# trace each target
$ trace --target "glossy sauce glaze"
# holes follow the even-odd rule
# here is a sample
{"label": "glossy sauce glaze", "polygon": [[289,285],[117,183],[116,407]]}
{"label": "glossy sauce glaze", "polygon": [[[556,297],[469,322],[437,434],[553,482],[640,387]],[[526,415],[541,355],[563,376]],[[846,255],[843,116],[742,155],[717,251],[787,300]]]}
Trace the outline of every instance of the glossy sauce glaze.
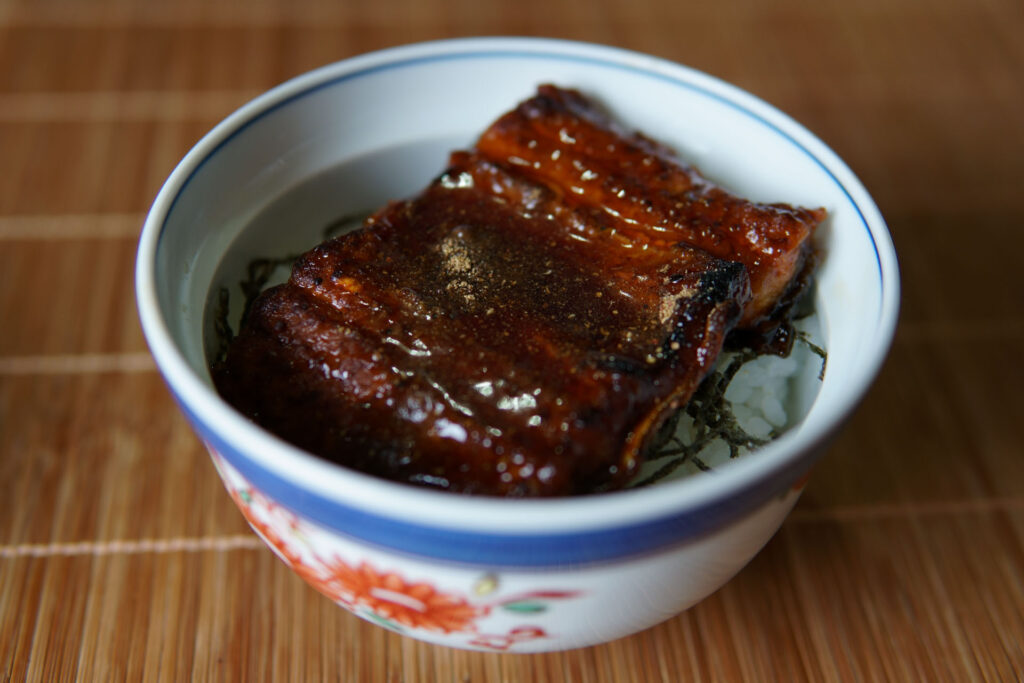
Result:
{"label": "glossy sauce glaze", "polygon": [[722,259],[744,263],[751,279],[752,299],[746,304],[739,327],[751,327],[770,317],[780,299],[802,269],[811,249],[811,234],[825,216],[824,210],[752,202],[735,196],[702,177],[697,170],[680,162],[670,149],[642,135],[626,131],[579,92],[547,85],[540,87],[537,94],[497,120],[480,138],[476,147],[482,155],[516,168],[522,175],[550,187],[561,189],[563,202],[590,215],[595,224],[642,239],[652,239],[667,243],[682,242],[702,249]]}
{"label": "glossy sauce glaze", "polygon": [[[446,171],[418,197],[385,206],[359,229],[318,246],[299,259],[288,282],[261,295],[214,377],[221,395],[250,418],[290,442],[338,463],[394,480],[463,492],[510,496],[570,495],[620,487],[636,472],[646,446],[665,419],[686,402],[714,363],[727,336],[742,316],[752,320],[750,268],[691,245],[652,208],[644,221],[627,214],[617,191],[571,201],[576,185],[558,185],[558,175],[523,171],[545,166],[512,161],[495,151],[506,116],[484,134],[476,151],[453,153]],[[631,171],[601,166],[605,178],[627,177]]]}

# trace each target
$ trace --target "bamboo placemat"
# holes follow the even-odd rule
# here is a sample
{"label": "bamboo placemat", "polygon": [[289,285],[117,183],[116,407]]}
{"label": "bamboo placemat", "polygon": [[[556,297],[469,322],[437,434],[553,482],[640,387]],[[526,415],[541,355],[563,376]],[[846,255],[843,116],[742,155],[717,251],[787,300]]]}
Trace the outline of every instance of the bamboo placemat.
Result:
{"label": "bamboo placemat", "polygon": [[[518,0],[514,3],[443,0],[184,2],[0,0],[0,532],[0,680],[680,681],[687,680],[1022,680],[1024,674],[1024,289],[1020,275],[1024,235],[1024,9],[1018,0],[869,0],[859,3],[735,0],[698,4],[656,0]],[[208,128],[251,96],[302,71],[370,49],[432,38],[488,34],[542,35],[600,42],[646,51],[700,68],[759,94],[803,122],[842,155],[874,194],[895,236],[904,278],[903,320],[892,353],[876,386],[813,476],[805,495],[778,535],[738,577],[699,606],[639,635],[594,648],[535,656],[477,654],[427,646],[350,617],[297,579],[249,532],[154,370],[135,318],[132,283],[135,242],[144,212],[173,165]]]}

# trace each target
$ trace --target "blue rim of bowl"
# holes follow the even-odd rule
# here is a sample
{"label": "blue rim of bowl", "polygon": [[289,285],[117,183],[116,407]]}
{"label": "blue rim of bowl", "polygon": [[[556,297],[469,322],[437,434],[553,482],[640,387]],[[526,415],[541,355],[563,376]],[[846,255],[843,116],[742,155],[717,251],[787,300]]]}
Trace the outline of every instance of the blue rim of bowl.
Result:
{"label": "blue rim of bowl", "polygon": [[[700,508],[634,525],[559,533],[529,534],[482,532],[411,523],[375,514],[318,494],[277,475],[237,451],[183,405],[183,411],[209,450],[232,466],[249,484],[265,496],[304,518],[342,536],[403,555],[496,569],[532,569],[587,566],[643,555],[681,545],[707,534],[755,510],[773,498],[781,501],[810,465],[807,461],[797,463],[791,468],[774,472],[771,478]],[[807,453],[812,460],[820,449],[816,446]]]}
{"label": "blue rim of bowl", "polygon": [[[263,466],[236,449],[184,402],[182,396],[176,396],[181,408],[205,443],[262,493],[306,519],[340,535],[400,554],[454,563],[501,568],[538,569],[548,567],[588,565],[639,556],[695,540],[755,510],[786,492],[794,481],[805,474],[819,454],[835,426],[804,449],[801,455],[772,470],[769,475],[708,504],[655,518],[613,527],[552,533],[504,533],[450,528],[438,525],[412,523],[369,511],[314,492]],[[432,62],[472,59],[537,59],[570,61],[625,71],[667,82],[729,106],[766,127],[802,151],[835,183],[860,219],[874,251],[880,282],[879,316],[885,316],[885,286],[883,260],[872,227],[852,193],[821,158],[776,123],[720,92],[677,76],[597,56],[568,51],[535,49],[549,41],[527,38],[533,49],[473,49],[406,57],[375,64],[323,80],[270,104],[239,124],[198,161],[176,191],[160,225],[159,240],[179,198],[208,161],[255,122],[297,100],[340,83],[383,71],[421,65]],[[551,41],[562,45],[609,50],[623,54],[636,54],[605,47],[565,41]],[[404,50],[398,47],[375,55]],[[744,95],[737,87],[719,83]]]}

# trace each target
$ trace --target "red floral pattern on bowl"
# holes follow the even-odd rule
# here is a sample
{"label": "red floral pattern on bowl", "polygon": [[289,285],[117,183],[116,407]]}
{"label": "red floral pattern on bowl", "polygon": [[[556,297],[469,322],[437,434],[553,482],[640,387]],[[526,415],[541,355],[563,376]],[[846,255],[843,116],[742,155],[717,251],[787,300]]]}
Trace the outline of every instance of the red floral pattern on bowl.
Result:
{"label": "red floral pattern on bowl", "polygon": [[408,580],[400,571],[380,569],[367,560],[347,560],[334,553],[323,555],[309,539],[318,532],[295,515],[240,479],[223,460],[215,455],[214,459],[232,498],[249,524],[278,557],[310,585],[339,605],[360,616],[397,632],[418,631],[445,635],[462,634],[471,636],[457,645],[475,649],[506,651],[518,644],[550,637],[544,627],[535,623],[516,624],[502,632],[484,632],[479,627],[479,621],[487,619],[496,609],[512,614],[530,615],[534,620],[548,610],[548,603],[577,597],[581,592],[570,590],[537,590],[480,600],[496,591],[502,581],[493,572],[477,578],[469,592],[476,598],[455,590],[442,590],[428,580]]}

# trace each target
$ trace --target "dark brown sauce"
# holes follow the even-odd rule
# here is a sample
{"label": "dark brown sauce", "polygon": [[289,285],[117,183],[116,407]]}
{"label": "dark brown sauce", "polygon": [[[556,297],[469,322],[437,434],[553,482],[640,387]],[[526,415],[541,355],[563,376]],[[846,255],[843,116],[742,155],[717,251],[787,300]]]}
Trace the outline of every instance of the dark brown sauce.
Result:
{"label": "dark brown sauce", "polygon": [[[794,340],[786,316],[806,284],[790,285],[789,267],[807,264],[807,237],[817,214],[790,207],[755,205],[720,191],[644,137],[623,135],[582,104],[577,93],[544,87],[538,96],[497,122],[481,139],[477,151],[453,153],[448,169],[418,197],[385,206],[357,230],[321,244],[296,260],[289,282],[255,298],[240,333],[213,372],[218,390],[238,409],[269,430],[303,448],[350,467],[395,480],[464,492],[522,496],[574,494],[619,487],[629,480],[666,419],[687,402],[710,371],[731,330],[732,340],[773,353],[787,353]],[[762,310],[777,276],[788,278],[783,304]],[[735,225],[761,233],[757,241],[775,244],[769,250],[746,248]]]}
{"label": "dark brown sauce", "polygon": [[[634,250],[605,232],[580,232],[536,201],[529,212],[468,182],[454,186],[444,176],[416,200],[390,205],[358,231],[321,245],[298,260],[288,285],[271,290],[254,304],[249,323],[217,375],[220,391],[271,430],[322,455],[384,476],[460,490],[532,495],[582,491],[627,478],[635,468],[648,430],[672,404],[681,404],[707,371],[737,313],[747,285],[743,269],[687,247]],[[473,170],[456,165],[449,173]]]}
{"label": "dark brown sauce", "polygon": [[567,206],[590,213],[594,223],[639,240],[683,243],[704,250],[719,258],[745,264],[753,293],[738,326],[748,328],[764,321],[776,309],[776,305],[803,264],[813,230],[825,215],[824,210],[753,202],[735,196],[703,178],[696,169],[681,163],[671,150],[642,135],[628,132],[609,118],[595,103],[574,91],[543,85],[538,94],[499,119],[481,137],[476,147],[482,155],[515,169],[520,176],[560,190],[560,198]]}

